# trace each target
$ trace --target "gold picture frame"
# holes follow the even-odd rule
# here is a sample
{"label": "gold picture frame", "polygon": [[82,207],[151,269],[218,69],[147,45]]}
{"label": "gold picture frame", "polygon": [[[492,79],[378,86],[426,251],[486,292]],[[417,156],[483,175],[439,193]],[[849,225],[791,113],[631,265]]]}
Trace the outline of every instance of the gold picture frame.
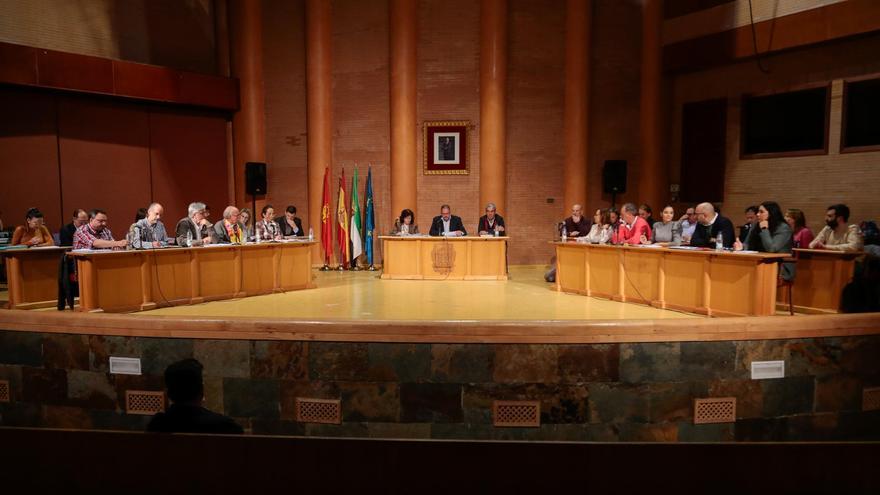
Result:
{"label": "gold picture frame", "polygon": [[468,137],[470,125],[470,121],[424,121],[423,126],[423,174],[428,175],[469,175]]}

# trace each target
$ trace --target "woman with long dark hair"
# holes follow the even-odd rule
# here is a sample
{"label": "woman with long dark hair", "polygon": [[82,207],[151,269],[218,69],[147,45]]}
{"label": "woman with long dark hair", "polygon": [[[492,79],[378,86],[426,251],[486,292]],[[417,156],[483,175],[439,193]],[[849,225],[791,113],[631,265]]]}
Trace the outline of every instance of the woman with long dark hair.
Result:
{"label": "woman with long dark hair", "polygon": [[[764,201],[758,207],[757,219],[750,229],[745,242],[736,241],[733,248],[738,251],[745,250],[773,253],[792,253],[792,230],[786,222],[781,209],[777,203],[772,201]],[[794,263],[783,263],[780,275],[783,279],[789,281],[794,278]]]}

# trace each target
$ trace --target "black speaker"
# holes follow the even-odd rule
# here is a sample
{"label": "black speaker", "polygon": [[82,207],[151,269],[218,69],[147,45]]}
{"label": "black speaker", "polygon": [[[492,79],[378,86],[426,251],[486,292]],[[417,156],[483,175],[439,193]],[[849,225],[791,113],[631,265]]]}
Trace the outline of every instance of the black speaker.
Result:
{"label": "black speaker", "polygon": [[604,164],[602,177],[603,179],[603,189],[604,193],[610,194],[614,193],[618,194],[626,192],[627,174],[627,160],[606,160]]}
{"label": "black speaker", "polygon": [[246,193],[250,195],[264,195],[267,191],[267,181],[266,170],[267,164],[259,162],[247,162],[245,170],[246,180]]}

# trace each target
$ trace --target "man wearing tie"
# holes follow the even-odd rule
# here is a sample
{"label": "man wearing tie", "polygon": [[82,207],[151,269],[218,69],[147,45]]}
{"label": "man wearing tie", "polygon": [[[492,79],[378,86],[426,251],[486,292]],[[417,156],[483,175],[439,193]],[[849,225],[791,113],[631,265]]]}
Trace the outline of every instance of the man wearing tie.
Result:
{"label": "man wearing tie", "polygon": [[467,233],[460,217],[452,215],[449,205],[443,205],[441,208],[441,215],[434,217],[430,231],[430,236],[465,236]]}

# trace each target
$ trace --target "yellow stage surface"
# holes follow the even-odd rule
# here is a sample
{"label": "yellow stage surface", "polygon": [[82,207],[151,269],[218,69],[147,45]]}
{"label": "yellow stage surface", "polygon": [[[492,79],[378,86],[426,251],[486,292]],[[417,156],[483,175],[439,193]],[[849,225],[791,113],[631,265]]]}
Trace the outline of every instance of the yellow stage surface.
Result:
{"label": "yellow stage surface", "polygon": [[559,292],[543,280],[544,266],[511,266],[509,281],[458,281],[380,280],[380,272],[315,272],[314,289],[211,302],[197,305],[170,307],[139,312],[134,315],[153,316],[157,315],[310,319],[401,320],[597,320],[701,318],[695,315],[636,304],[611,301]]}

